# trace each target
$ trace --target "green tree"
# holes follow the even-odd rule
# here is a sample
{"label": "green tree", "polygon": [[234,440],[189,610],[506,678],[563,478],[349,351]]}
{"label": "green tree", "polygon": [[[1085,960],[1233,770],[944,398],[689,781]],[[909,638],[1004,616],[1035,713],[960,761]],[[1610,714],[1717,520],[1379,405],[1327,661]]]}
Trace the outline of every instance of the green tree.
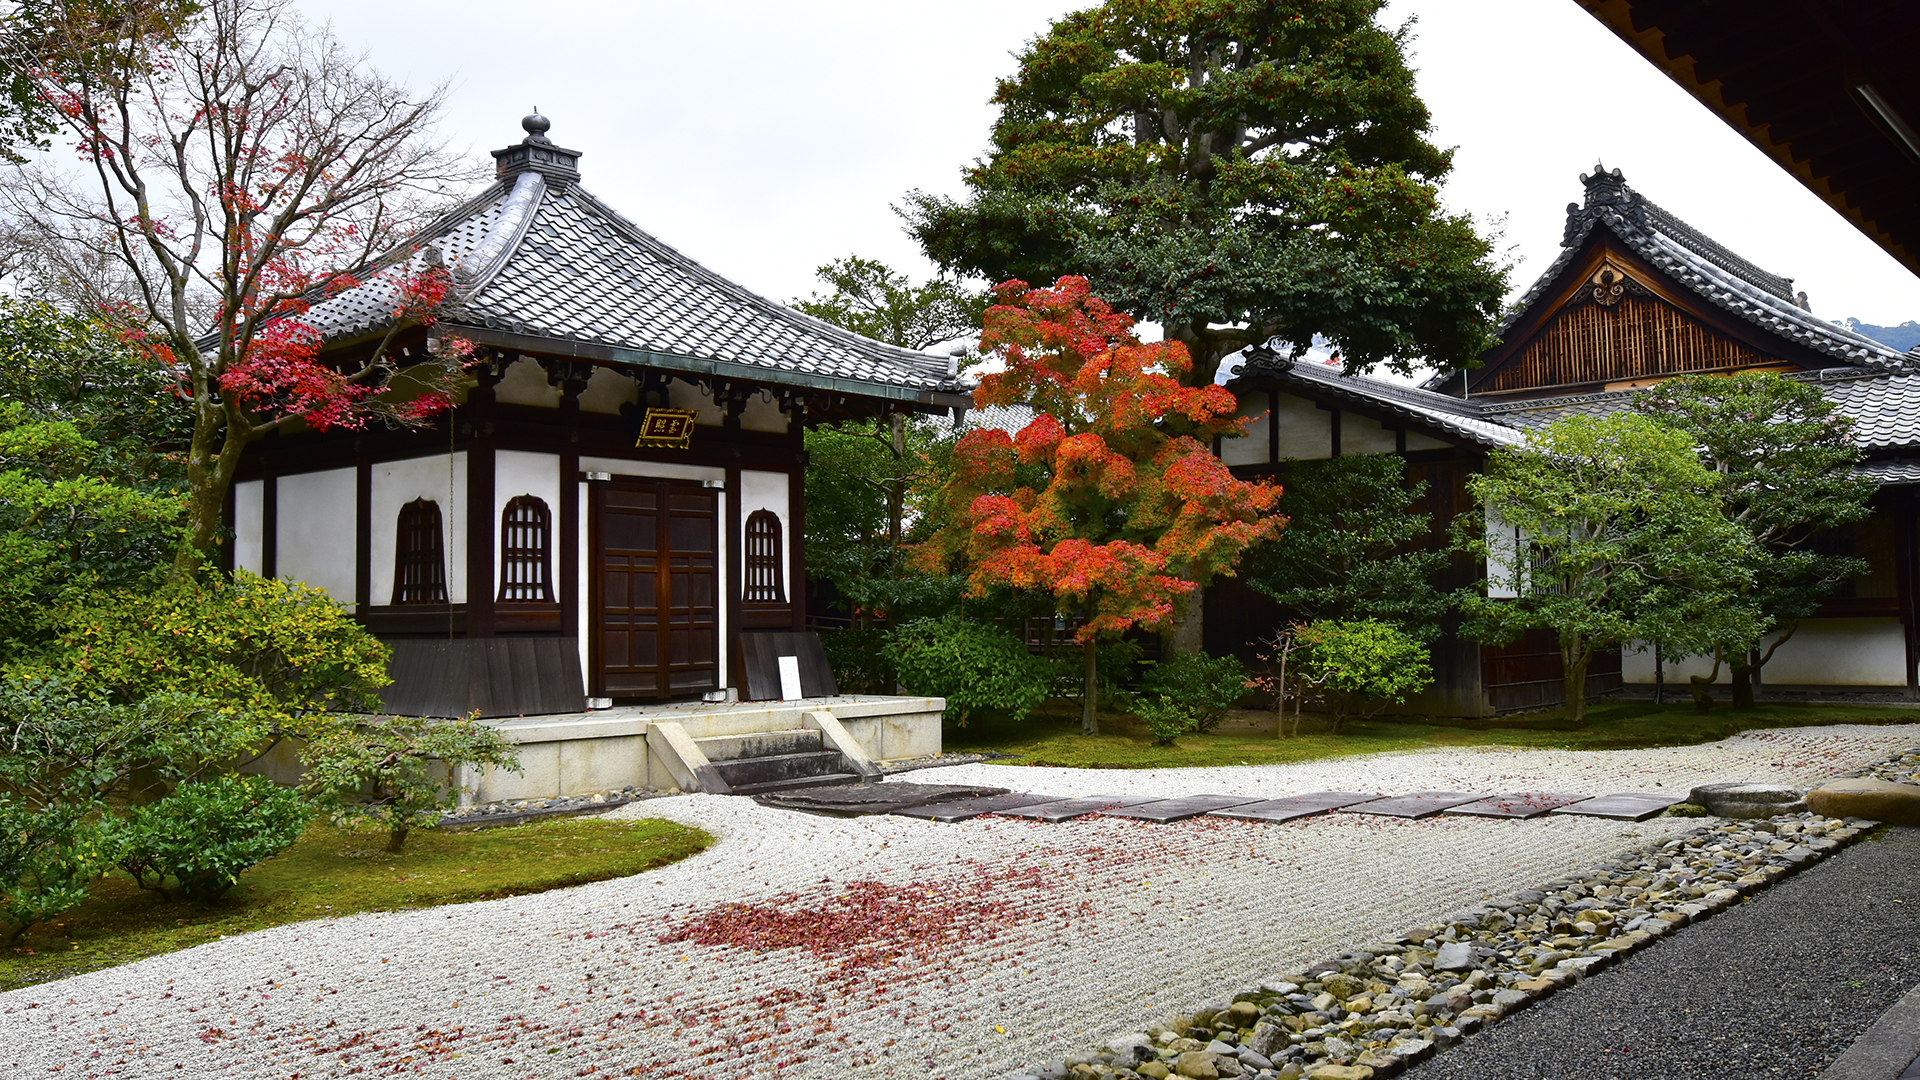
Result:
{"label": "green tree", "polygon": [[1346,720],[1356,715],[1375,715],[1389,704],[1403,703],[1409,695],[1425,689],[1432,681],[1432,670],[1427,648],[1398,627],[1376,619],[1323,619],[1299,626],[1295,632],[1299,654],[1298,680],[1315,688],[1328,706],[1330,733],[1338,734]]}
{"label": "green tree", "polygon": [[1621,414],[1599,419],[1573,415],[1530,433],[1524,446],[1493,451],[1484,472],[1468,479],[1469,494],[1486,516],[1463,515],[1455,520],[1457,545],[1484,561],[1486,594],[1463,598],[1469,631],[1487,641],[1509,640],[1530,628],[1554,630],[1562,657],[1567,718],[1584,721],[1588,664],[1597,651],[1656,641],[1665,656],[1705,653],[1721,641],[1757,639],[1767,619],[1742,598],[1752,583],[1751,538],[1721,513],[1718,475],[1701,464],[1691,436],[1643,416]]}
{"label": "green tree", "polygon": [[900,614],[931,614],[951,605],[959,586],[949,577],[916,571],[905,559],[905,546],[915,532],[930,528],[941,512],[927,494],[937,489],[950,471],[955,432],[937,420],[897,415],[889,422],[860,422],[812,428],[804,435],[809,459],[804,481],[808,509],[805,537],[808,576],[831,582],[861,628],[879,621],[894,622]]}
{"label": "green tree", "polygon": [[922,349],[977,332],[988,300],[984,290],[970,289],[949,276],[941,276],[916,286],[909,277],[878,261],[849,255],[817,268],[816,276],[832,290],[824,295],[816,291],[808,299],[792,301],[793,308],[872,339],[905,348]]}
{"label": "green tree", "polygon": [[346,716],[329,725],[313,738],[302,756],[308,770],[301,786],[338,824],[365,817],[388,829],[387,852],[399,855],[411,830],[436,825],[444,812],[457,804],[462,770],[475,765],[521,771],[516,750],[497,730],[470,717],[451,720],[401,717],[377,718],[370,722]]}
{"label": "green tree", "polygon": [[1716,663],[1724,660],[1730,667],[1735,706],[1752,708],[1754,677],[1840,582],[1867,572],[1865,560],[1816,552],[1807,545],[1816,534],[1866,518],[1875,483],[1852,468],[1861,456],[1853,438],[1853,426],[1815,386],[1768,372],[1747,372],[1729,376],[1690,376],[1664,381],[1636,398],[1637,410],[1692,437],[1709,467],[1722,477],[1717,492],[1723,514],[1751,540],[1746,550],[1752,577],[1744,598],[1780,632],[1762,653],[1759,635],[1714,642]]}
{"label": "green tree", "polygon": [[1411,30],[1379,27],[1380,0],[1112,0],[1062,18],[1018,55],[1018,72],[1000,81],[992,100],[999,108],[987,155],[963,173],[968,192],[961,200],[914,191],[900,212],[932,260],[954,271],[995,280],[1051,281],[1064,274],[1086,275],[1102,300],[1161,326],[1192,355],[1191,385],[1210,384],[1224,356],[1276,337],[1304,349],[1317,334],[1333,341],[1349,369],[1463,364],[1485,348],[1505,290],[1505,275],[1467,219],[1442,213],[1434,186],[1451,169],[1451,155],[1429,142],[1430,119],[1404,55]]}
{"label": "green tree", "polygon": [[1425,490],[1425,483],[1407,484],[1405,459],[1389,454],[1368,454],[1294,463],[1283,478],[1287,529],[1249,555],[1244,575],[1249,586],[1287,609],[1288,621],[1377,619],[1398,627],[1417,640],[1430,643],[1440,635],[1440,620],[1452,603],[1448,596],[1433,586],[1434,577],[1450,558],[1446,550],[1423,547],[1431,527],[1431,515],[1414,509]]}

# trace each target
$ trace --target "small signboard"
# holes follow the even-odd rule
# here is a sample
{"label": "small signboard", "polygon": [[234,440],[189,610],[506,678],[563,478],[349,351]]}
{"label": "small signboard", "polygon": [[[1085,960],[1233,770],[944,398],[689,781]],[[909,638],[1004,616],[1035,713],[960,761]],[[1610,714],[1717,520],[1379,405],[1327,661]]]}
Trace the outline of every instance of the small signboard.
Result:
{"label": "small signboard", "polygon": [[696,410],[663,408],[647,408],[635,446],[642,447],[689,449],[697,415]]}

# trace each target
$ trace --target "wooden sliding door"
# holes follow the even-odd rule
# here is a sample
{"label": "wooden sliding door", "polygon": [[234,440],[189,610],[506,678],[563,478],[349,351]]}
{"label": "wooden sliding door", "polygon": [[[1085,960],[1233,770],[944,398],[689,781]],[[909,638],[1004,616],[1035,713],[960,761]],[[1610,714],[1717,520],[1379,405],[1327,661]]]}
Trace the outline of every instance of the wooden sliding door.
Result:
{"label": "wooden sliding door", "polygon": [[718,493],[693,482],[624,478],[590,484],[590,552],[594,565],[590,603],[592,697],[664,699],[693,697],[719,688],[719,634]]}

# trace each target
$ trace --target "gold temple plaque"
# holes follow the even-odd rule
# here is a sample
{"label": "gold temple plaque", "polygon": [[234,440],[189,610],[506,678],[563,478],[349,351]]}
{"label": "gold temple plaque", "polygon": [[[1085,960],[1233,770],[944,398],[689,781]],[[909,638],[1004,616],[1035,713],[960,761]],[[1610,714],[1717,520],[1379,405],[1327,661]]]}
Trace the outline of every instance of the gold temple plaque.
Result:
{"label": "gold temple plaque", "polygon": [[648,408],[643,421],[640,434],[635,443],[635,447],[689,449],[697,414],[695,410],[663,408]]}

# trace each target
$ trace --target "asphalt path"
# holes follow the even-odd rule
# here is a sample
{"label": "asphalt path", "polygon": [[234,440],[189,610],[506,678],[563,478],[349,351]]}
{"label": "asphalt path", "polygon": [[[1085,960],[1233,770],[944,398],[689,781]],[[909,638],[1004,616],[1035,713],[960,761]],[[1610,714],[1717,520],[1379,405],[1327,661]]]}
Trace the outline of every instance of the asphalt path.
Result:
{"label": "asphalt path", "polygon": [[1683,928],[1610,969],[1568,988],[1403,1074],[1409,1080],[1647,1080],[1817,1076],[1920,980],[1920,828],[1887,829],[1701,923]]}

